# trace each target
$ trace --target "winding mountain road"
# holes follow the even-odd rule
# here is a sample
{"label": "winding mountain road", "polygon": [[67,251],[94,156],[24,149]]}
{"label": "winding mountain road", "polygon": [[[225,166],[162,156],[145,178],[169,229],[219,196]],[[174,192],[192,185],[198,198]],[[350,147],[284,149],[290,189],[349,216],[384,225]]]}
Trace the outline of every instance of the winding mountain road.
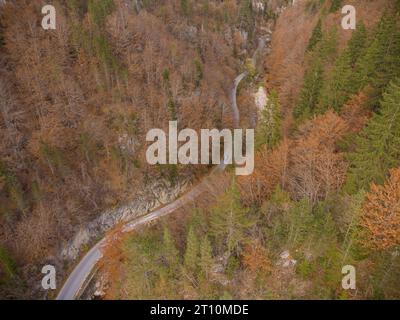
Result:
{"label": "winding mountain road", "polygon": [[[70,275],[57,295],[56,300],[73,300],[79,297],[88,279],[96,265],[103,256],[102,252],[102,248],[107,242],[108,238],[106,237],[101,240],[93,247],[89,251],[80,261]],[[204,179],[201,183],[197,185],[190,191],[186,193],[179,198],[169,204],[143,216],[134,219],[126,223],[122,228],[122,233],[130,232],[141,226],[158,219],[173,212],[178,209],[191,202],[206,190],[207,180],[209,177]],[[237,90],[241,81],[246,77],[247,73],[245,71],[235,78],[231,92],[230,101],[233,114],[233,119],[235,127],[238,127],[240,116],[236,98],[237,96]],[[224,161],[212,170],[211,176],[217,172],[223,171],[226,167]]]}

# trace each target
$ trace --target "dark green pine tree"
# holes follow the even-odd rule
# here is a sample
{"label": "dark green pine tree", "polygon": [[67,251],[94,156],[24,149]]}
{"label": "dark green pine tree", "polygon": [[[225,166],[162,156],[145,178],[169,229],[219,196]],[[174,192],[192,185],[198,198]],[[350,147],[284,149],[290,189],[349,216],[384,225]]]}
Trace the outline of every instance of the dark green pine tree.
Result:
{"label": "dark green pine tree", "polygon": [[307,49],[307,51],[312,51],[317,44],[321,41],[323,36],[322,31],[322,23],[321,19],[320,19],[314,29],[311,36]]}
{"label": "dark green pine tree", "polygon": [[382,17],[370,46],[366,49],[364,54],[359,60],[357,64],[357,75],[358,83],[357,85],[359,89],[369,85],[371,88],[369,93],[370,99],[370,105],[375,111],[379,106],[379,102],[383,93],[391,80],[395,79],[400,73],[400,24],[397,20],[397,15],[386,13]]}
{"label": "dark green pine tree", "polygon": [[209,279],[211,270],[213,266],[214,263],[212,253],[212,249],[211,244],[207,236],[205,236],[201,242],[200,249],[200,264],[199,262],[200,268],[200,276],[205,277],[203,278]]}
{"label": "dark green pine tree", "polygon": [[201,63],[198,59],[195,59],[194,61],[194,65],[195,71],[194,76],[195,84],[196,88],[200,87],[201,82],[203,78],[203,67]]}
{"label": "dark green pine tree", "polygon": [[282,120],[280,107],[278,95],[276,91],[272,90],[268,98],[267,104],[261,112],[260,119],[256,131],[256,141],[255,146],[257,150],[261,145],[266,144],[269,149],[273,149],[280,140],[281,138],[281,126]]}
{"label": "dark green pine tree", "polygon": [[252,5],[252,1],[250,0],[243,0],[239,2],[241,3],[239,11],[239,23],[241,27],[247,31],[249,35],[249,39],[252,39],[254,28],[254,22],[255,20]]}
{"label": "dark green pine tree", "polygon": [[371,44],[366,48],[365,52],[359,59],[356,66],[356,74],[357,88],[361,89],[371,83],[376,69],[376,60],[377,62],[381,53],[381,49],[378,41],[376,40],[372,40]]}
{"label": "dark green pine tree", "polygon": [[199,257],[199,241],[196,235],[192,226],[191,226],[188,233],[186,243],[186,248],[184,258],[184,266],[186,270],[195,274],[195,273],[197,269]]}
{"label": "dark green pine tree", "polygon": [[374,102],[379,103],[379,101],[382,97],[383,92],[386,90],[390,82],[395,79],[400,75],[400,20],[398,16],[390,15],[387,20],[387,30],[382,37],[383,38],[382,45],[383,49],[382,63],[378,62],[376,76],[373,82],[373,86],[377,92],[371,96]]}
{"label": "dark green pine tree", "polygon": [[300,93],[300,97],[298,102],[294,109],[293,114],[296,119],[301,120],[307,118],[311,115],[315,113],[316,107],[320,97],[320,94],[323,82],[323,68],[321,60],[318,58],[312,59],[312,63],[308,71],[306,72],[303,87]]}
{"label": "dark green pine tree", "polygon": [[325,112],[327,109],[332,108],[337,111],[339,111],[341,107],[347,100],[352,92],[352,79],[353,71],[351,65],[351,57],[349,51],[345,50],[339,57],[336,61],[334,66],[329,77],[325,82],[320,95],[320,101],[318,105],[318,112],[321,113]]}
{"label": "dark green pine tree", "polygon": [[177,120],[177,107],[175,102],[172,97],[168,99],[167,104],[167,108],[170,114],[171,120],[172,121]]}
{"label": "dark green pine tree", "polygon": [[253,224],[248,215],[248,210],[241,205],[240,194],[234,181],[229,189],[220,199],[217,205],[213,208],[212,213],[210,227],[210,231],[216,245],[220,253],[224,253],[226,252],[230,255],[234,253],[237,257],[240,253],[245,239],[246,230]]}
{"label": "dark green pine tree", "polygon": [[367,31],[365,25],[363,21],[362,21],[360,22],[359,22],[356,29],[353,33],[351,38],[348,43],[348,51],[350,56],[351,62],[352,67],[355,67],[355,65],[359,58],[363,52],[366,46],[367,36]]}
{"label": "dark green pine tree", "polygon": [[309,59],[310,63],[305,75],[303,87],[300,93],[299,100],[293,111],[293,115],[299,122],[318,112],[318,106],[324,81],[324,65],[329,64],[336,54],[337,48],[337,28],[332,28],[327,34],[323,34],[321,40],[316,45],[310,54]]}
{"label": "dark green pine tree", "polygon": [[315,50],[319,55],[320,58],[328,64],[335,58],[337,51],[337,28],[333,27],[330,31],[323,35],[321,42],[317,44]]}
{"label": "dark green pine tree", "polygon": [[364,23],[361,21],[358,25],[356,30],[354,31],[350,40],[349,41],[346,49],[338,59],[335,64],[333,77],[336,77],[336,81],[340,80],[340,77],[343,81],[343,84],[337,83],[341,91],[342,89],[341,97],[336,98],[337,103],[332,106],[337,110],[339,110],[343,104],[347,101],[350,96],[357,93],[359,89],[357,75],[355,71],[357,62],[358,62],[365,49],[367,40],[367,32]]}
{"label": "dark green pine tree", "polygon": [[184,16],[189,16],[191,12],[191,5],[190,0],[181,0],[180,3],[182,12]]}
{"label": "dark green pine tree", "polygon": [[89,0],[88,5],[88,13],[89,17],[94,24],[96,24],[96,26],[100,28],[104,27],[107,16],[113,11],[114,7],[114,2],[111,0]]}
{"label": "dark green pine tree", "polygon": [[174,241],[168,228],[169,227],[164,226],[163,239],[163,248],[162,255],[169,267],[169,269],[171,273],[175,273],[178,269],[180,262],[179,252],[176,247]]}
{"label": "dark green pine tree", "polygon": [[342,4],[342,0],[332,0],[330,10],[330,12],[335,12],[339,10],[341,8]]}
{"label": "dark green pine tree", "polygon": [[350,165],[348,179],[345,189],[350,193],[354,193],[362,189],[367,190],[371,182],[380,183],[384,182],[389,169],[400,166],[400,81],[399,79],[391,83],[386,93],[384,94],[379,113],[376,113],[369,122],[367,126],[356,140],[357,148],[355,152],[349,154]]}

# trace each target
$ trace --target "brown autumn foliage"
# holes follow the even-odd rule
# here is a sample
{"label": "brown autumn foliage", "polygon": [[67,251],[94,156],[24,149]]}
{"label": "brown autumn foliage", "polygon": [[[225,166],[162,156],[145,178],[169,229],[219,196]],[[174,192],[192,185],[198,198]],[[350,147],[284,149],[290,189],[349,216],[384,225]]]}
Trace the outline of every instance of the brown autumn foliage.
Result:
{"label": "brown autumn foliage", "polygon": [[291,145],[289,156],[289,168],[287,178],[287,186],[293,198],[299,200],[303,198],[307,198],[312,206],[319,200],[324,199],[331,193],[339,189],[345,181],[347,165],[342,154],[336,151],[336,141],[344,135],[347,131],[347,126],[344,120],[342,119],[332,111],[328,111],[326,114],[318,116],[301,126],[299,130],[299,136]]}
{"label": "brown autumn foliage", "polygon": [[366,106],[367,96],[365,92],[361,90],[361,92],[351,97],[347,103],[342,107],[340,113],[342,118],[343,118],[347,125],[349,132],[356,133],[360,131],[365,125],[369,119],[371,115],[371,110]]}
{"label": "brown autumn foliage", "polygon": [[272,269],[271,263],[266,249],[259,241],[255,240],[255,241],[245,246],[244,252],[242,258],[242,262],[246,269],[250,271],[254,276],[258,273],[264,274],[268,274]]}
{"label": "brown autumn foliage", "polygon": [[[368,112],[364,110],[360,104],[362,97],[356,96],[348,107],[344,108],[344,119],[330,110],[326,113],[304,123],[299,129],[295,139],[284,139],[279,146],[270,152],[265,146],[255,155],[255,168],[252,176],[240,177],[237,181],[245,204],[260,204],[272,194],[278,185],[288,190],[294,199],[308,198],[311,204],[315,204],[319,200],[326,198],[329,194],[339,189],[345,181],[347,165],[343,155],[336,150],[336,142],[345,134],[359,127],[366,120],[360,115]],[[361,118],[357,121],[359,114]]]}
{"label": "brown autumn foliage", "polygon": [[[367,2],[363,0],[349,0],[342,4],[351,5],[355,7],[357,11],[357,21],[363,21],[363,22],[367,28],[371,28],[376,25],[380,18],[382,13],[390,6],[392,5],[392,1],[384,0],[376,0]],[[348,30],[338,27],[343,15],[340,9],[338,11],[333,13],[329,13],[324,20],[323,29],[330,30],[336,26],[337,36],[338,52],[341,52],[346,46],[347,41],[351,38],[352,31]],[[325,1],[325,10],[329,9],[330,5],[330,1]]]}
{"label": "brown autumn foliage", "polygon": [[288,8],[282,13],[277,21],[272,38],[272,50],[266,61],[266,66],[269,72],[268,81],[270,86],[274,88],[278,91],[280,101],[285,117],[284,131],[287,132],[291,121],[291,111],[301,90],[301,85],[303,81],[305,66],[304,61],[308,44],[312,31],[318,20],[318,15],[308,15],[305,9],[305,1],[296,1],[295,5]]}
{"label": "brown autumn foliage", "polygon": [[[317,6],[317,12],[311,12],[306,9],[307,5],[313,1],[303,1],[295,1],[293,6],[290,6],[282,12],[277,21],[272,38],[272,50],[270,55],[266,59],[265,65],[269,72],[268,77],[268,85],[278,91],[281,105],[285,115],[284,124],[284,132],[288,132],[293,121],[292,116],[292,109],[297,102],[304,76],[304,72],[307,67],[307,47],[313,30],[321,16],[323,16],[322,31],[327,32],[335,28],[337,36],[337,53],[339,54],[345,47],[352,34],[351,30],[345,30],[339,27],[342,16],[341,9],[333,13],[329,11],[331,1],[320,2],[321,5]],[[363,21],[367,28],[372,28],[379,20],[382,14],[388,7],[393,5],[390,1],[386,0],[368,1],[368,5],[361,0],[352,0],[345,3],[348,5],[354,5],[357,9],[357,21]]]}
{"label": "brown autumn foliage", "polygon": [[371,184],[371,191],[367,194],[365,202],[363,206],[363,211],[361,219],[361,225],[364,230],[365,239],[362,244],[366,247],[375,250],[389,250],[399,245],[400,243],[400,168],[391,170],[390,174],[390,178],[386,181],[384,185]]}
{"label": "brown autumn foliage", "polygon": [[255,156],[255,168],[253,174],[249,176],[239,177],[237,180],[239,189],[241,193],[241,198],[245,204],[249,205],[254,204],[260,205],[267,198],[272,194],[278,185],[283,186],[286,179],[286,175],[288,168],[288,160],[289,144],[287,140],[283,140],[280,145],[270,152],[265,145]]}
{"label": "brown autumn foliage", "polygon": [[103,26],[96,26],[88,10],[87,1],[76,1],[82,9],[74,13],[64,1],[53,1],[57,11],[57,30],[44,30],[41,26],[43,0],[9,0],[0,9],[0,137],[0,243],[18,263],[18,267],[32,266],[49,256],[57,257],[64,245],[84,226],[97,217],[104,210],[135,199],[139,191],[154,180],[188,178],[203,174],[209,168],[201,167],[179,166],[172,168],[148,166],[145,157],[146,146],[145,135],[150,128],[167,129],[169,119],[178,118],[180,128],[189,127],[195,129],[231,126],[230,91],[233,80],[240,71],[235,51],[252,50],[250,41],[244,41],[237,19],[239,7],[236,1],[210,1],[206,12],[203,6],[192,1],[193,7],[189,17],[182,15],[180,0],[150,2],[138,15],[131,6],[132,1],[114,0],[114,9],[106,18]]}
{"label": "brown autumn foliage", "polygon": [[121,268],[123,264],[125,258],[123,252],[123,241],[126,240],[126,235],[125,237],[120,234],[116,233],[110,233],[107,235],[109,240],[103,248],[102,251],[104,257],[101,261],[98,266],[101,271],[107,278],[107,282],[109,285],[106,290],[107,294],[106,299],[116,299],[118,296],[118,292],[119,288],[115,285],[120,276]]}

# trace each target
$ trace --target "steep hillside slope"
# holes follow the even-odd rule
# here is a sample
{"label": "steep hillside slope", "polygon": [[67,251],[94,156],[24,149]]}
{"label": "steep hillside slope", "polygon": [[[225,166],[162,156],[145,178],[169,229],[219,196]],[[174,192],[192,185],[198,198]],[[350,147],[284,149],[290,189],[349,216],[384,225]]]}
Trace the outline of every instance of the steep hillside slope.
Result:
{"label": "steep hillside slope", "polygon": [[264,14],[252,10],[250,1],[162,1],[89,0],[54,0],[57,14],[57,30],[44,30],[41,26],[43,0],[10,1],[1,4],[0,48],[1,138],[0,145],[0,263],[3,289],[1,293],[6,297],[30,295],[32,287],[40,290],[41,267],[49,262],[57,265],[60,277],[65,266],[59,259],[60,252],[68,242],[81,235],[80,231],[110,209],[138,200],[142,208],[150,208],[160,195],[170,192],[165,198],[174,197],[176,188],[183,181],[193,180],[209,170],[208,166],[148,166],[145,156],[147,131],[152,128],[168,129],[168,120],[178,120],[180,128],[228,128],[232,126],[231,110],[228,106],[231,83],[239,70],[244,68],[244,60],[256,47],[257,24],[265,20]]}
{"label": "steep hillside slope", "polygon": [[[259,141],[254,174],[249,177],[236,178],[228,174],[226,180],[231,182],[222,197],[198,204],[160,223],[137,231],[117,245],[111,244],[105,252],[106,258],[102,266],[105,298],[135,299],[230,299],[398,299],[400,295],[400,261],[398,250],[400,243],[400,195],[398,185],[400,165],[400,23],[399,1],[350,1],[357,11],[357,27],[354,31],[341,29],[341,1],[296,1],[278,17],[274,30],[271,54],[266,59],[266,84],[269,89],[269,99],[260,115],[257,128]],[[356,288],[343,287],[343,272],[348,266],[356,272]],[[269,133],[281,131],[272,138]]]}

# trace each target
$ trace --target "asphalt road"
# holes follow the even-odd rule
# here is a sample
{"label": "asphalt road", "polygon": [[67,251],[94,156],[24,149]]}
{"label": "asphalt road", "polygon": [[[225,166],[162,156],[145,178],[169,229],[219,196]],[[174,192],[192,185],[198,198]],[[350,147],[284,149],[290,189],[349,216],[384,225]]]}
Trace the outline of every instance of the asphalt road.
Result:
{"label": "asphalt road", "polygon": [[[73,300],[78,298],[87,281],[88,278],[99,261],[103,257],[102,248],[107,242],[108,238],[103,238],[82,258],[70,275],[59,292],[56,299],[59,300]],[[130,232],[134,230],[138,227],[146,224],[159,218],[169,214],[189,203],[206,190],[207,178],[203,182],[197,185],[190,191],[186,193],[179,198],[169,204],[143,216],[126,223],[122,228],[122,232]],[[231,92],[231,105],[233,114],[233,118],[235,126],[238,125],[240,116],[236,101],[237,89],[241,81],[246,77],[247,73],[245,72],[236,77],[234,81],[234,85]],[[218,171],[223,171],[226,166],[223,162],[213,170],[212,174]]]}

